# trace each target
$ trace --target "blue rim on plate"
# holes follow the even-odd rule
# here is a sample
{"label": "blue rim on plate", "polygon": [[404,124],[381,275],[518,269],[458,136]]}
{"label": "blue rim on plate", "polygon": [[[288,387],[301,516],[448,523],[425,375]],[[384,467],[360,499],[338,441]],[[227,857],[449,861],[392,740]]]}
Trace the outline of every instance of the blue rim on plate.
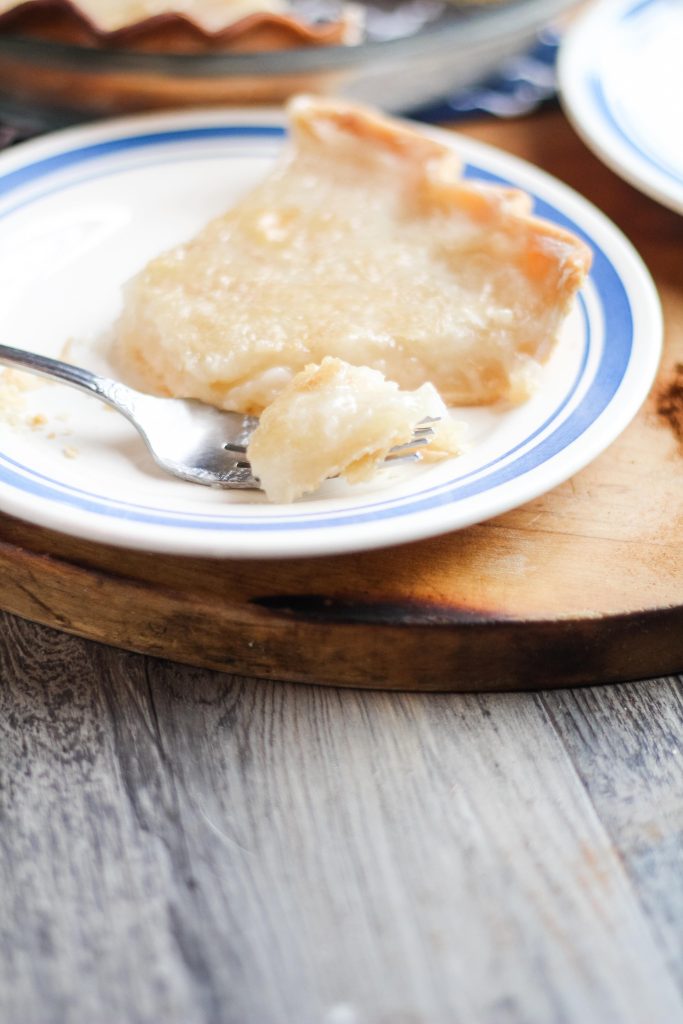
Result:
{"label": "blue rim on plate", "polygon": [[[112,498],[42,473],[5,452],[0,453],[0,508],[56,529],[127,546],[205,555],[268,556],[327,553],[377,547],[439,533],[484,519],[527,501],[567,478],[609,444],[636,412],[651,384],[657,365],[661,335],[659,307],[650,278],[628,243],[607,220],[573,192],[527,164],[462,138],[456,144],[467,160],[467,176],[524,187],[533,194],[536,213],[576,232],[589,243],[595,255],[590,285],[579,297],[583,328],[583,351],[575,374],[548,415],[508,450],[463,474],[454,460],[447,478],[420,477],[414,488],[401,495],[364,494],[345,504],[302,502],[287,508],[232,504],[187,512]],[[73,129],[18,147],[0,161],[0,240],[3,219],[45,197],[120,170],[106,165],[110,158],[133,152],[151,166],[159,160],[158,151],[177,148],[186,160],[196,144],[215,143],[228,160],[233,143],[270,146],[284,138],[282,125],[262,114],[244,123],[206,123],[208,115],[200,115],[198,124],[188,114],[135,118],[84,129]],[[439,136],[453,143],[451,134]]]}

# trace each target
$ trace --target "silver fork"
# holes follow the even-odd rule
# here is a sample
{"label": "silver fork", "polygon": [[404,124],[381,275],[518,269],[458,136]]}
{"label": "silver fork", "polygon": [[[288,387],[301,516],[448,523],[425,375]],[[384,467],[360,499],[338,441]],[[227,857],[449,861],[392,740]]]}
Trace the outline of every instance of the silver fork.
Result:
{"label": "silver fork", "polygon": [[[260,489],[259,481],[252,473],[245,455],[249,438],[258,423],[258,418],[220,410],[193,399],[160,398],[142,393],[112,379],[100,376],[83,368],[31,352],[0,344],[0,363],[70,385],[105,402],[123,414],[138,431],[157,465],[173,475],[194,483],[229,489]],[[420,459],[419,448],[428,443],[433,431],[429,424],[437,420],[428,418],[418,425],[411,440],[392,449],[385,460],[389,464]]]}

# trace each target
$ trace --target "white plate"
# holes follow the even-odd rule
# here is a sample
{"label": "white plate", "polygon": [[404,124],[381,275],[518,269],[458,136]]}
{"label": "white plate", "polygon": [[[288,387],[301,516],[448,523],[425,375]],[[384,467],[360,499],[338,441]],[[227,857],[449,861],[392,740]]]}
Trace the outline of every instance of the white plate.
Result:
{"label": "white plate", "polygon": [[[580,233],[594,249],[595,266],[546,369],[538,395],[520,408],[465,410],[457,418],[469,421],[472,447],[466,456],[440,464],[383,471],[371,484],[353,487],[329,481],[315,498],[286,506],[268,505],[259,493],[217,491],[173,479],[156,470],[132,426],[98,401],[54,383],[25,392],[22,420],[34,413],[40,422],[11,427],[0,422],[0,507],[7,512],[51,528],[98,541],[157,551],[210,556],[273,557],[343,552],[390,545],[461,528],[520,505],[565,480],[601,452],[631,420],[651,386],[661,349],[661,317],[655,289],[636,253],[605,217],[569,189],[525,163],[469,140],[437,132],[464,155],[471,175],[521,186],[534,195],[538,213]],[[267,170],[284,141],[278,113],[213,111],[131,118],[67,131],[19,147],[0,158],[0,273],[5,299],[0,314],[0,340],[58,357],[69,340],[68,359],[106,372],[106,337],[121,305],[121,284],[157,252],[191,235],[211,216],[220,212]]]}
{"label": "white plate", "polygon": [[558,69],[560,95],[568,115],[586,142],[607,165],[637,188],[679,213],[683,213],[683,10],[682,0],[602,0],[589,8],[568,33],[561,47]]}

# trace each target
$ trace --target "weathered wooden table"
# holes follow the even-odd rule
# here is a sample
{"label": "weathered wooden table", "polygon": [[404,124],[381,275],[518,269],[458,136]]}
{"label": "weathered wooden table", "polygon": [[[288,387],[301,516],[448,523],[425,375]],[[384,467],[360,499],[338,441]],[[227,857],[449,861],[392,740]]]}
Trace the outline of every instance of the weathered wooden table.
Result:
{"label": "weathered wooden table", "polygon": [[[573,690],[552,690],[560,666],[547,662],[547,688],[538,692],[472,695],[345,690],[238,677],[118,650],[4,613],[0,641],[0,1019],[3,1024],[429,1024],[670,1024],[683,1019],[683,676]],[[533,159],[593,198],[637,241],[663,289],[669,330],[680,340],[683,320],[683,219],[658,207],[622,183],[589,155],[557,111],[513,124],[471,124],[466,131]],[[20,532],[4,529],[3,591],[14,610],[51,622],[59,609],[41,600],[35,578],[16,576],[28,594],[24,611],[9,575],[22,567]],[[666,571],[647,552],[675,550],[661,530],[633,573],[649,594]],[[671,532],[680,538],[682,518],[672,501]],[[671,457],[671,480],[682,484],[681,461]],[[667,415],[674,433],[683,429],[672,406]],[[522,510],[511,524],[520,534],[526,528]],[[321,679],[335,676],[330,664],[321,666]]]}

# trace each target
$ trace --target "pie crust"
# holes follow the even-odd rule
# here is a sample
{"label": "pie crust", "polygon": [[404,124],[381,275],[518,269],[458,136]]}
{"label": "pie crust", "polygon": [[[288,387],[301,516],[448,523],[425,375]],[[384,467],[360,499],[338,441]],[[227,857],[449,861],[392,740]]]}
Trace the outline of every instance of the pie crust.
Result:
{"label": "pie crust", "polygon": [[143,0],[0,0],[0,31],[92,47],[120,48],[161,53],[178,52],[257,52],[313,46],[351,44],[360,41],[361,30],[360,8],[352,4],[344,8],[338,20],[322,23],[309,23],[290,10],[286,0]]}

